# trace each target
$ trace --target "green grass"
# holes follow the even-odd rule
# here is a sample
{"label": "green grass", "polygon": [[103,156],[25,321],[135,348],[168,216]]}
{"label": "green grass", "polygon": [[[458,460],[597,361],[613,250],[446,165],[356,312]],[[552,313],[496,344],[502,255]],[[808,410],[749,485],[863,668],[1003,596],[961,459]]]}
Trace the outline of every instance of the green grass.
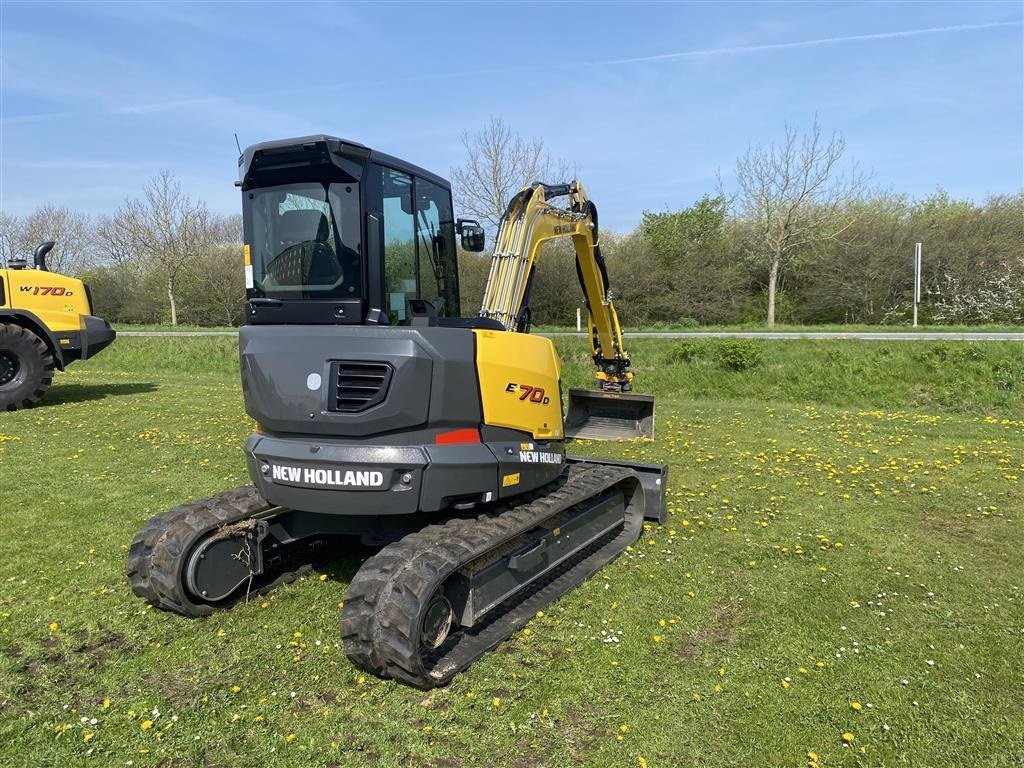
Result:
{"label": "green grass", "polygon": [[[338,648],[337,608],[363,551],[355,550],[322,572],[218,616],[193,621],[149,609],[132,596],[123,575],[127,545],[146,518],[175,504],[245,482],[240,446],[251,425],[242,410],[233,338],[119,339],[109,350],[59,376],[43,407],[0,416],[0,504],[6,547],[0,566],[0,764],[7,766],[126,765],[434,766],[806,766],[812,750],[822,766],[1012,766],[1024,762],[1024,598],[1019,556],[1024,510],[1024,352],[1019,344],[763,342],[726,351],[728,342],[644,342],[633,345],[638,390],[659,394],[656,442],[577,445],[578,452],[669,463],[670,523],[648,529],[636,547],[443,689],[426,694],[360,674]],[[578,339],[562,339],[567,385],[587,385],[589,362]]]}

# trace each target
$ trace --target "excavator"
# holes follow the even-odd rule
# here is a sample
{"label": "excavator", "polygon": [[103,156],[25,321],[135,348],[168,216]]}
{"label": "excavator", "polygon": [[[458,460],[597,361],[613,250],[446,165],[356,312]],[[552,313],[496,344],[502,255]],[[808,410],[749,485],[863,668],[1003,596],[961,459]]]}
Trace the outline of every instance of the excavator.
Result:
{"label": "excavator", "polygon": [[[242,398],[256,425],[244,448],[251,484],[160,513],[147,522],[131,543],[126,571],[134,593],[158,608],[192,617],[207,615],[306,573],[313,563],[353,552],[354,541],[381,549],[364,561],[348,585],[339,619],[344,650],[354,664],[370,673],[424,689],[442,686],[560,597],[618,556],[639,537],[645,518],[665,521],[665,466],[566,455],[566,440],[653,437],[654,398],[631,392],[633,379],[600,252],[597,211],[579,183],[532,184],[514,196],[501,220],[482,303],[476,315],[461,317],[455,235],[466,252],[484,250],[484,229],[475,221],[454,218],[449,182],[426,170],[358,143],[329,136],[312,136],[251,145],[238,159],[242,195],[247,319],[239,333]],[[529,301],[542,244],[556,238],[570,238],[588,311],[596,388],[571,392],[564,420],[559,360],[551,339],[530,333]]]}

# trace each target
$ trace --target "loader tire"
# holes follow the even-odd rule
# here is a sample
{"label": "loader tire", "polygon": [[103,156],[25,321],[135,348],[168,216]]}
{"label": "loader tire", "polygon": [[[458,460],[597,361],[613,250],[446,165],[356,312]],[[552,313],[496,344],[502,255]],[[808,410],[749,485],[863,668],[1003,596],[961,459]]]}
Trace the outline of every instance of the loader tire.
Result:
{"label": "loader tire", "polygon": [[17,325],[5,323],[0,325],[0,411],[12,411],[36,405],[50,387],[56,366],[53,356],[44,341],[32,331]]}

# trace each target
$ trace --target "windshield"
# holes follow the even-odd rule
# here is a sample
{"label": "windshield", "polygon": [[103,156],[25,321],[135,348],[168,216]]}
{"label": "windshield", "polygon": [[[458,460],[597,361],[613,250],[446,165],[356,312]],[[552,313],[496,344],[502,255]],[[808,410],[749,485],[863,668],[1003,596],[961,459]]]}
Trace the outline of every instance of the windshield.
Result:
{"label": "windshield", "polygon": [[250,190],[245,196],[246,240],[250,244],[253,282],[248,291],[250,298],[300,299],[307,298],[337,299],[358,298],[363,295],[360,250],[359,193],[357,183],[302,183]]}

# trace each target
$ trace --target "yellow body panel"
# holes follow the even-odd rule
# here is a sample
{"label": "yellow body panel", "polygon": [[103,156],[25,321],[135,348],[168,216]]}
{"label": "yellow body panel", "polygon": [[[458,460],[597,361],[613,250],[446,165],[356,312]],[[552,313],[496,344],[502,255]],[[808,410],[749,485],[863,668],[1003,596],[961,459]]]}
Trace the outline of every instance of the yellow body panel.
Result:
{"label": "yellow body panel", "polygon": [[563,429],[560,387],[560,363],[552,341],[543,337],[511,332],[474,329],[476,340],[476,364],[485,424],[530,432],[537,440],[563,439]]}
{"label": "yellow body panel", "polygon": [[24,310],[33,314],[54,334],[82,330],[82,317],[91,313],[83,281],[53,272],[31,269],[0,269],[0,277],[4,284],[4,300],[0,305],[0,309]]}

